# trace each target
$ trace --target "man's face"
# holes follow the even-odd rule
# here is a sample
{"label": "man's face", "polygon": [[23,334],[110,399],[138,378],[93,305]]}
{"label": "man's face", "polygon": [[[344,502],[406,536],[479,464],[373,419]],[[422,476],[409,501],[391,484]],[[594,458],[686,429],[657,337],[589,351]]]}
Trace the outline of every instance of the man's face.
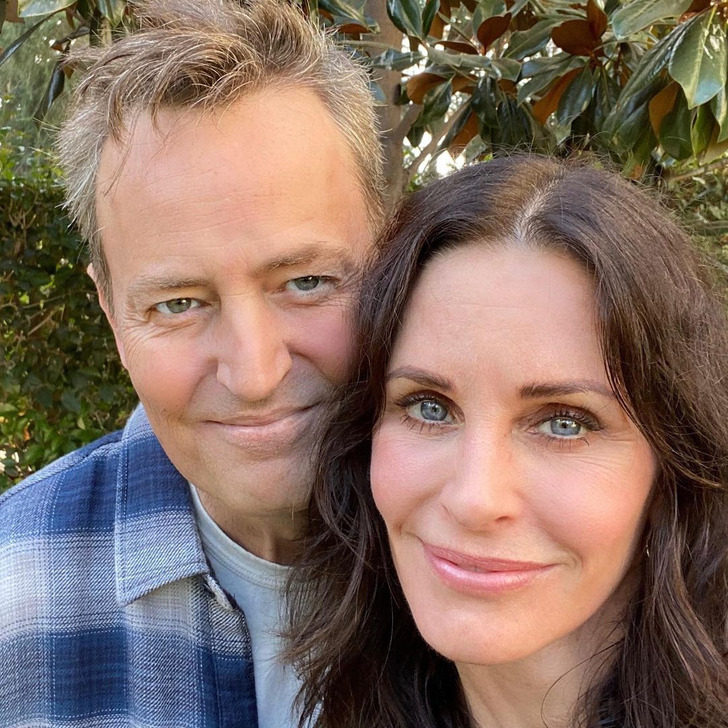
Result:
{"label": "man's face", "polygon": [[311,91],[290,89],[252,96],[218,114],[164,112],[155,126],[143,115],[133,130],[127,150],[106,144],[100,168],[97,199],[98,217],[113,290],[112,324],[120,354],[160,441],[173,463],[219,509],[216,520],[250,518],[249,530],[287,518],[305,505],[311,478],[310,458],[317,424],[350,360],[349,306],[356,275],[372,244],[365,199],[355,176],[353,159],[327,110]]}

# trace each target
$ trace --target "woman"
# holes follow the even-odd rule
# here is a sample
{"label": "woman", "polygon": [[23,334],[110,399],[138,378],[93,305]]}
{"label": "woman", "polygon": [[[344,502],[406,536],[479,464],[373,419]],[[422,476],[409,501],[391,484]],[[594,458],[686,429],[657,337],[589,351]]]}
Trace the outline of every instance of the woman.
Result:
{"label": "woman", "polygon": [[651,199],[614,175],[537,157],[517,157],[468,168],[409,197],[386,237],[385,252],[367,280],[360,306],[360,358],[357,372],[323,445],[304,563],[292,594],[292,655],[306,673],[305,714],[318,715],[318,727],[520,727],[725,728],[728,724],[728,558],[728,339],[723,312],[685,235]]}

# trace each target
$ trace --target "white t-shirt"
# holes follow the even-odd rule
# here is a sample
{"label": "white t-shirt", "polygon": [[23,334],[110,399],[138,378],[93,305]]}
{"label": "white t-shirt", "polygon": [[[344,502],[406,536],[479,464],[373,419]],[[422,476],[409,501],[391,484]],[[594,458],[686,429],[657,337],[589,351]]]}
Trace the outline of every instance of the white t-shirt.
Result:
{"label": "white t-shirt", "polygon": [[297,725],[298,716],[293,714],[292,706],[300,684],[292,669],[279,660],[284,641],[277,634],[281,630],[283,605],[282,590],[289,568],[260,558],[247,551],[227,536],[212,519],[202,505],[195,487],[190,483],[190,488],[203,548],[217,581],[244,612],[251,637],[259,728],[291,728]]}

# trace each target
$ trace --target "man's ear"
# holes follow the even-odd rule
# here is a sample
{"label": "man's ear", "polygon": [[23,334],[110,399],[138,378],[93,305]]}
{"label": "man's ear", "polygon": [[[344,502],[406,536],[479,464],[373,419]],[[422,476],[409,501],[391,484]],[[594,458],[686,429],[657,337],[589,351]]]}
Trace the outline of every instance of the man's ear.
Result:
{"label": "man's ear", "polygon": [[87,273],[93,281],[96,287],[100,306],[104,312],[113,332],[118,352],[123,366],[127,369],[124,346],[117,322],[106,299],[106,295],[103,288],[100,284],[98,275],[91,262],[87,268]]}

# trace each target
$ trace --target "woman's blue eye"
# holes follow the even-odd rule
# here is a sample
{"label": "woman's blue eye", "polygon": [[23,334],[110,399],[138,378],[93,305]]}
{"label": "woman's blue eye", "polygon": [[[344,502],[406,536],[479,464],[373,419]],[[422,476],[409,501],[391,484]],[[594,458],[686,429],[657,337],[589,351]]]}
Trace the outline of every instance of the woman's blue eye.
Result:
{"label": "woman's blue eye", "polygon": [[321,276],[304,276],[289,281],[297,290],[306,292],[314,290],[321,284]]}
{"label": "woman's blue eye", "polygon": [[449,417],[449,410],[441,403],[434,400],[423,400],[412,407],[422,420],[434,422],[443,422]]}
{"label": "woman's blue eye", "polygon": [[565,417],[555,417],[543,422],[540,428],[548,434],[553,436],[569,438],[583,435],[586,429],[584,425],[573,418]]}
{"label": "woman's blue eye", "polygon": [[161,313],[166,314],[181,314],[199,306],[200,302],[195,299],[189,298],[174,298],[160,303],[155,306],[155,309]]}

